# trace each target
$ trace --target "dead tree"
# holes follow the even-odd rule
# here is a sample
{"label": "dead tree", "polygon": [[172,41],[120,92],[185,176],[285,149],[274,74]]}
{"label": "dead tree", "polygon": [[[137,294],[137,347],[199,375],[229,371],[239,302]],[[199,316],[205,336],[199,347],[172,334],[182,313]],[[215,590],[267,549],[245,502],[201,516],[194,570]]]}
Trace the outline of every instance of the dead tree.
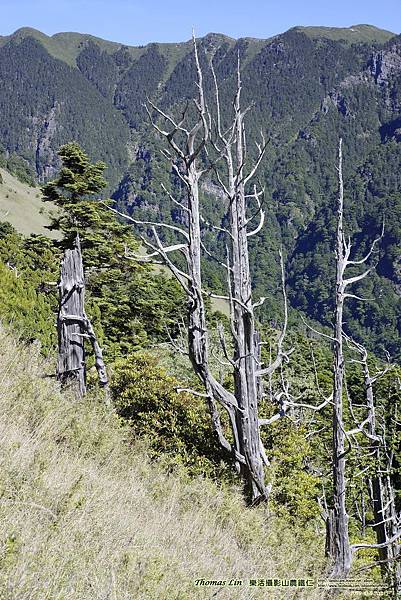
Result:
{"label": "dead tree", "polygon": [[86,392],[86,363],[84,341],[86,337],[91,341],[95,356],[95,363],[101,385],[107,385],[108,381],[101,348],[98,343],[91,323],[86,315],[84,305],[85,301],[84,296],[85,289],[83,263],[79,235],[77,234],[70,248],[64,251],[61,267],[59,284],[59,308],[57,320],[58,344],[57,378],[63,384],[76,384],[78,392],[82,397]]}
{"label": "dead tree", "polygon": [[[263,393],[262,377],[269,377],[287,361],[291,351],[284,348],[288,317],[284,275],[284,262],[281,254],[282,285],[284,301],[284,324],[278,338],[276,356],[266,368],[261,362],[261,340],[256,327],[254,309],[265,301],[253,302],[249,260],[248,239],[262,228],[265,216],[260,199],[263,190],[248,189],[264,154],[266,145],[262,137],[253,166],[245,173],[247,159],[244,120],[247,110],[242,110],[240,105],[241,87],[239,63],[237,73],[237,91],[234,103],[234,115],[230,126],[224,133],[221,121],[219,92],[214,71],[216,111],[214,120],[208,110],[203,92],[203,77],[194,38],[194,56],[197,73],[198,96],[194,101],[196,119],[194,125],[188,125],[188,103],[184,109],[181,119],[175,118],[148,101],[148,114],[153,127],[171,148],[163,153],[169,160],[186,193],[186,201],[180,201],[167,192],[170,198],[186,215],[187,229],[170,224],[136,219],[112,210],[135,224],[150,227],[154,242],[142,235],[142,241],[152,251],[147,255],[130,257],[139,260],[150,261],[156,256],[167,265],[186,293],[188,300],[187,326],[188,330],[188,355],[194,371],[203,385],[205,393],[187,390],[206,398],[211,416],[212,426],[221,446],[230,454],[245,484],[247,497],[251,504],[268,498],[271,487],[265,483],[264,467],[268,461],[260,436],[260,427],[265,426],[284,416],[289,407],[295,405],[288,393],[280,405],[279,413],[270,419],[259,419],[258,405]],[[214,375],[209,364],[210,352],[204,299],[205,295],[227,300],[229,304],[233,357],[229,352],[223,327],[219,328],[220,341],[225,359],[232,370],[234,385],[233,392],[223,386]],[[201,258],[202,254],[211,255],[202,240],[201,222],[223,234],[226,240],[226,257],[224,261],[215,257],[227,273],[227,295],[222,296],[207,292],[203,289]],[[225,196],[227,208],[227,227],[207,224],[202,217],[199,193],[200,177],[213,170]],[[159,229],[172,231],[180,238],[180,242],[168,246],[163,243],[158,233]],[[179,251],[185,258],[185,270],[179,269],[170,256]],[[226,410],[230,427],[228,436],[223,427],[219,409]],[[256,205],[256,212],[252,217],[247,215],[250,201]],[[204,166],[199,157],[201,153],[208,157],[208,165]],[[258,226],[249,231],[249,225],[258,216]],[[217,163],[225,165],[224,173],[217,169]],[[161,127],[160,122],[167,123],[167,129]],[[177,351],[184,350],[175,345]]]}
{"label": "dead tree", "polygon": [[[255,309],[263,304],[265,297],[254,303],[249,258],[248,240],[259,233],[264,224],[265,216],[261,200],[265,191],[251,184],[265,153],[267,143],[261,132],[261,142],[256,144],[256,156],[252,162],[247,151],[245,117],[250,108],[241,109],[241,93],[242,89],[239,58],[237,68],[237,88],[234,104],[234,116],[231,127],[225,130],[222,125],[219,88],[212,62],[211,71],[214,79],[216,114],[215,125],[216,135],[212,142],[215,153],[226,168],[213,169],[227,204],[228,228],[220,228],[227,240],[227,258],[224,264],[227,274],[231,330],[234,352],[232,357],[226,356],[233,368],[235,396],[240,410],[236,414],[240,453],[246,458],[246,470],[241,464],[241,472],[247,484],[250,497],[257,498],[258,482],[263,481],[264,464],[269,464],[260,437],[260,427],[266,426],[283,417],[291,410],[303,408],[318,411],[325,407],[330,398],[315,406],[301,403],[289,393],[289,384],[285,380],[281,367],[288,361],[293,349],[285,350],[284,345],[288,322],[288,314],[283,253],[280,249],[281,284],[284,309],[283,326],[276,343],[276,356],[265,368],[261,362],[260,346],[263,342],[256,326]],[[272,418],[264,419],[259,417],[259,402],[264,397],[263,378],[267,377],[271,385],[272,374],[279,370],[281,377],[278,391],[269,399],[280,408]],[[254,205],[254,215],[250,214],[250,203]],[[251,464],[252,478],[248,475]],[[248,161],[252,165],[246,170]],[[256,218],[257,224],[251,225]]]}
{"label": "dead tree", "polygon": [[[368,412],[367,420],[363,424],[359,424],[355,430],[346,431],[343,414],[343,400],[345,389],[345,374],[344,339],[351,339],[344,332],[343,312],[345,300],[351,298],[364,301],[365,299],[347,291],[348,286],[362,280],[372,271],[371,267],[356,276],[346,277],[345,273],[348,267],[363,265],[368,261],[372,254],[376,245],[382,236],[374,240],[368,253],[360,260],[351,260],[350,256],[352,247],[350,238],[346,239],[343,224],[344,202],[344,192],[342,166],[342,140],[340,140],[338,155],[338,180],[339,188],[337,210],[336,261],[335,317],[333,341],[334,347],[333,386],[333,419],[332,423],[333,439],[332,471],[333,477],[333,507],[328,511],[327,522],[326,553],[333,560],[332,577],[342,577],[347,575],[351,567],[353,552],[368,545],[362,544],[350,545],[348,529],[348,516],[346,506],[347,491],[346,482],[346,457],[353,447],[349,437],[363,431],[377,443],[378,439],[374,431],[374,405],[372,391],[373,378],[371,379],[368,371],[364,370],[365,382],[367,392]],[[371,433],[363,427],[370,422]],[[381,547],[381,544],[368,547]]]}
{"label": "dead tree", "polygon": [[334,564],[332,574],[335,578],[347,575],[351,566],[351,553],[348,529],[348,523],[349,519],[346,508],[346,491],[345,468],[346,463],[345,432],[343,417],[343,395],[345,368],[343,345],[343,312],[346,295],[346,286],[352,281],[347,281],[344,275],[350,253],[350,242],[346,240],[343,229],[344,194],[342,168],[342,140],[340,140],[338,174],[339,188],[337,212],[336,261],[335,323],[334,328],[334,356],[333,379],[333,449],[332,462],[333,484],[333,508],[329,511],[327,522],[326,552],[332,559]]}
{"label": "dead tree", "polygon": [[[231,329],[234,351],[233,357],[229,359],[233,369],[235,393],[239,409],[235,414],[236,421],[235,426],[240,454],[245,458],[245,462],[240,463],[241,472],[248,488],[248,495],[253,499],[264,493],[264,464],[267,460],[260,440],[258,404],[262,394],[261,379],[262,375],[267,375],[277,368],[283,359],[283,351],[281,345],[274,368],[261,369],[260,360],[260,336],[256,329],[249,259],[248,238],[261,230],[265,216],[260,200],[264,190],[253,189],[250,194],[246,194],[246,186],[252,179],[264,155],[266,144],[262,134],[262,142],[258,147],[257,157],[249,173],[245,173],[246,153],[246,144],[244,120],[247,110],[241,110],[241,79],[238,59],[237,74],[237,91],[234,104],[234,116],[232,125],[226,132],[222,132],[219,91],[215,74],[212,66],[216,97],[216,121],[217,139],[213,144],[217,155],[221,157],[225,166],[225,177],[215,168],[215,172],[228,206],[228,228],[224,231],[227,239],[227,259],[225,265],[227,274]],[[248,203],[251,198],[256,202],[259,224],[251,230],[247,228],[252,219],[247,216]]]}
{"label": "dead tree", "polygon": [[359,354],[359,359],[351,359],[355,363],[361,365],[363,375],[366,405],[366,416],[363,421],[357,422],[350,397],[350,412],[357,427],[347,432],[347,437],[363,435],[366,439],[374,462],[374,473],[367,478],[368,489],[373,511],[374,521],[370,526],[376,531],[377,544],[357,544],[350,547],[354,551],[367,547],[378,549],[379,559],[378,563],[381,567],[383,575],[387,576],[392,585],[394,592],[394,597],[398,598],[401,593],[401,514],[397,514],[395,502],[395,492],[391,476],[393,469],[393,451],[388,448],[387,435],[384,416],[378,417],[373,387],[376,382],[390,370],[392,365],[388,365],[382,370],[371,376],[368,360],[368,353],[365,347],[346,335],[348,345]]}
{"label": "dead tree", "polygon": [[[203,88],[203,77],[199,61],[196,43],[194,38],[194,55],[197,73],[198,96],[194,101],[196,120],[195,125],[187,126],[187,105],[180,120],[166,114],[152,103],[148,103],[148,114],[155,129],[168,143],[171,150],[165,152],[186,192],[186,202],[179,201],[170,194],[170,198],[187,216],[187,229],[170,224],[139,220],[129,217],[132,222],[150,227],[155,243],[143,237],[143,242],[152,250],[149,255],[135,258],[148,260],[157,255],[168,266],[187,294],[188,302],[187,326],[188,330],[188,355],[195,373],[204,386],[205,393],[193,392],[206,397],[209,408],[213,429],[221,445],[231,456],[246,485],[248,499],[251,503],[268,498],[270,488],[266,485],[263,466],[267,460],[260,437],[258,411],[258,397],[262,392],[260,377],[276,370],[284,358],[283,336],[280,336],[279,352],[273,364],[265,370],[260,363],[260,343],[255,324],[248,256],[245,184],[256,171],[264,152],[262,147],[254,167],[248,175],[244,176],[244,113],[240,108],[240,79],[235,104],[235,114],[228,139],[220,134],[217,143],[222,142],[223,146],[217,152],[224,160],[229,172],[228,188],[225,188],[229,204],[229,229],[214,227],[228,236],[226,262],[219,261],[227,272],[228,296],[216,296],[204,291],[202,279],[201,257],[203,252],[209,253],[202,243],[201,230],[202,219],[199,194],[199,179],[213,168],[213,163],[207,167],[202,166],[199,156],[201,152],[207,152],[207,145],[210,141],[212,120],[207,108]],[[235,384],[233,392],[225,388],[212,373],[209,363],[209,345],[204,298],[205,294],[226,299],[230,304],[234,357],[229,357],[223,329],[220,329],[220,340],[226,358],[233,370]],[[156,229],[171,229],[181,238],[182,243],[164,246]],[[185,257],[186,271],[179,269],[170,257],[170,253],[179,251]],[[228,437],[223,430],[219,407],[226,411],[231,431]],[[169,125],[168,131],[158,125],[162,120]],[[264,214],[260,209],[261,223],[255,234],[263,224]]]}

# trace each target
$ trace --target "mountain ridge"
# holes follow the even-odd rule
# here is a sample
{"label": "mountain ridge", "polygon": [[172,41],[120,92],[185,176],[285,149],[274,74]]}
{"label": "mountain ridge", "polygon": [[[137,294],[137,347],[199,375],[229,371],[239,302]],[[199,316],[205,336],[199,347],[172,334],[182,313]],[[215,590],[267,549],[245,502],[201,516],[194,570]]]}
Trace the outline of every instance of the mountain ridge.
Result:
{"label": "mountain ridge", "polygon": [[[176,42],[149,42],[143,45],[131,45],[111,40],[107,40],[89,33],[71,32],[58,32],[52,35],[48,35],[37,29],[25,26],[19,28],[11,34],[0,37],[0,47],[11,40],[19,40],[28,37],[33,37],[42,43],[52,55],[66,62],[72,66],[76,66],[76,59],[83,44],[89,42],[97,43],[103,50],[109,53],[116,51],[123,47],[128,48],[133,57],[138,58],[144,50],[153,45],[166,49],[174,47],[190,45],[192,40],[187,40]],[[258,44],[267,43],[277,37],[291,31],[297,31],[309,36],[313,39],[320,38],[339,40],[349,42],[385,42],[398,34],[367,24],[359,24],[348,27],[304,26],[294,26],[287,30],[265,38],[258,38],[250,36],[235,38],[219,32],[210,32],[199,38],[199,40],[205,40],[212,36],[216,38],[234,43],[240,40]]]}

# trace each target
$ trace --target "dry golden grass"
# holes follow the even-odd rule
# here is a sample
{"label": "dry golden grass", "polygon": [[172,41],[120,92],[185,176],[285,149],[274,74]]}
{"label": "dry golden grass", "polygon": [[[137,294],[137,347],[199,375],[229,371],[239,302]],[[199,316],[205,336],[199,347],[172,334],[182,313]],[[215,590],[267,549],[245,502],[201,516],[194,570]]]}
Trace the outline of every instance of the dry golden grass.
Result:
{"label": "dry golden grass", "polygon": [[[323,569],[321,540],[309,539],[268,515],[266,508],[246,509],[238,492],[220,489],[213,482],[202,479],[190,480],[183,474],[166,475],[161,465],[150,463],[143,448],[129,444],[129,433],[105,407],[94,399],[77,400],[71,395],[61,394],[53,379],[42,377],[52,369],[40,360],[33,347],[24,347],[0,330],[0,600],[190,600],[200,598],[236,599],[273,598],[320,598],[319,590],[268,593],[266,589],[249,587],[248,578],[319,576]],[[235,578],[244,580],[244,587],[196,587],[193,581],[198,578],[217,580]]]}
{"label": "dry golden grass", "polygon": [[50,221],[48,212],[56,207],[52,204],[44,204],[40,197],[41,193],[39,188],[35,188],[23,183],[4,169],[0,168],[0,174],[2,181],[0,184],[0,221],[6,221],[10,223],[21,233],[25,235],[36,234],[40,234],[55,239],[59,238],[59,232],[49,231],[46,227]]}

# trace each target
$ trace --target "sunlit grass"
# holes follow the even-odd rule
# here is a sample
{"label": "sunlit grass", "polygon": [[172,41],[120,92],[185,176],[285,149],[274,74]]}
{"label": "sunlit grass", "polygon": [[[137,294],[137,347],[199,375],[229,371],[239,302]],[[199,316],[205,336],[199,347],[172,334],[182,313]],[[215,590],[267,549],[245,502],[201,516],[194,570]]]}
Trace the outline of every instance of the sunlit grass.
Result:
{"label": "sunlit grass", "polygon": [[[246,509],[239,492],[218,487],[212,481],[200,478],[191,480],[185,473],[166,474],[161,465],[149,462],[142,444],[132,444],[129,433],[115,415],[94,398],[78,400],[71,395],[61,394],[53,378],[43,376],[52,372],[52,366],[42,362],[32,347],[23,347],[0,330],[0,600],[87,600],[182,599],[211,598],[216,591],[218,598],[254,598],[267,597],[262,588],[248,588],[249,578],[318,576],[324,570],[322,541],[304,532],[292,529],[269,513],[266,507]],[[218,580],[235,578],[244,580],[244,587],[207,588],[194,586],[194,580],[199,578]],[[273,596],[279,598],[319,598],[319,592],[313,589],[307,592],[279,591]]]}

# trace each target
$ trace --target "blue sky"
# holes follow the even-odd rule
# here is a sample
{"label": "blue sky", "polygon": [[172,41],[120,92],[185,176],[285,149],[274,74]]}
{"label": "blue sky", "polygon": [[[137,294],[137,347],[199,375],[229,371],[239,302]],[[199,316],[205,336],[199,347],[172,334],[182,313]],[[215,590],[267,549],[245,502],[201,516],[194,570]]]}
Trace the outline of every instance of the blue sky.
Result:
{"label": "blue sky", "polygon": [[144,44],[153,41],[182,41],[190,38],[192,26],[195,26],[197,35],[201,36],[211,31],[224,33],[233,37],[251,36],[265,38],[284,31],[295,25],[322,25],[347,27],[355,24],[366,23],[401,33],[401,0],[202,0],[95,0],[0,0],[0,35],[7,35],[23,26],[34,27],[50,35],[62,31],[77,31],[132,45]]}

